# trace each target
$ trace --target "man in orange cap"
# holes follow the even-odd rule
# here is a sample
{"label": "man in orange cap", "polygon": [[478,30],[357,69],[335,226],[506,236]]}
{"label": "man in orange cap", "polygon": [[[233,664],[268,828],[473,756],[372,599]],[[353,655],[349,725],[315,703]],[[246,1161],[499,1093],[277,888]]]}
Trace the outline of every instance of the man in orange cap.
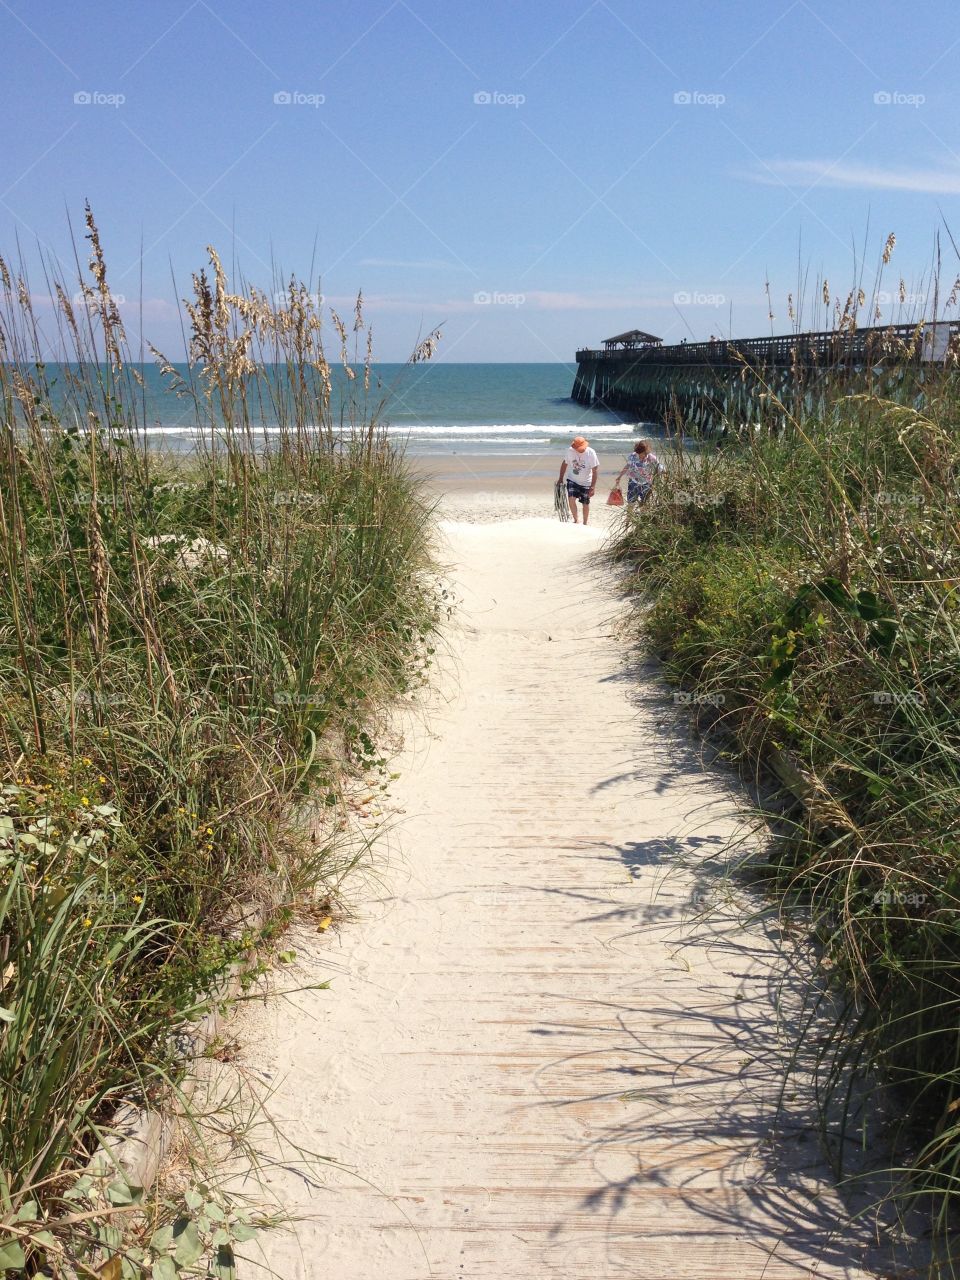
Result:
{"label": "man in orange cap", "polygon": [[569,505],[574,522],[578,522],[577,504],[578,500],[582,507],[584,525],[588,524],[590,499],[595,493],[599,469],[599,459],[597,454],[584,437],[578,436],[572,440],[571,445],[566,451],[560,468],[559,483],[562,484],[569,468],[570,473],[566,480],[566,486]]}

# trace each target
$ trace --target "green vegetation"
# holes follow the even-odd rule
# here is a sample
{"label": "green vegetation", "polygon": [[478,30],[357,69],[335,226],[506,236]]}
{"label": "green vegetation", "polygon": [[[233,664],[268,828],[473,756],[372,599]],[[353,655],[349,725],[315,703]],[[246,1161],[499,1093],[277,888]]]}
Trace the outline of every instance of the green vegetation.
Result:
{"label": "green vegetation", "polygon": [[[305,286],[290,283],[279,307],[254,290],[234,296],[211,250],[212,276],[196,275],[189,316],[191,375],[178,389],[205,438],[200,449],[177,462],[147,449],[139,381],[110,292],[96,228],[88,214],[91,277],[79,306],[56,280],[61,364],[43,365],[44,343],[27,286],[0,261],[0,754],[4,776],[0,817],[0,1275],[47,1260],[56,1275],[91,1275],[87,1243],[121,1244],[94,1215],[76,1213],[76,1178],[117,1102],[161,1096],[176,1070],[169,1034],[185,1017],[197,1016],[214,981],[258,939],[245,924],[254,905],[266,912],[261,937],[282,928],[293,904],[327,881],[340,867],[336,833],[343,779],[381,764],[374,740],[378,711],[422,674],[439,605],[429,559],[429,512],[403,459],[389,448],[370,391],[369,347],[349,404],[334,406],[317,311]],[[150,1250],[126,1254],[122,1276],[151,1275]],[[172,1275],[190,1250],[167,1258],[166,1236],[152,1275]],[[254,431],[265,403],[282,428],[265,439]],[[346,328],[334,315],[344,367],[349,366]],[[365,328],[359,303],[352,332]],[[412,357],[429,356],[432,337]]]}
{"label": "green vegetation", "polygon": [[882,1081],[890,1106],[904,1118],[894,1140],[900,1195],[931,1210],[935,1233],[945,1234],[960,1185],[960,411],[955,376],[949,369],[920,409],[860,396],[838,397],[820,421],[797,421],[786,415],[780,430],[746,431],[721,449],[708,443],[691,454],[678,447],[652,503],[626,515],[611,550],[644,607],[637,614],[646,640],[662,658],[668,675],[746,765],[801,799],[776,824],[789,835],[775,842],[766,865],[754,868],[786,914],[800,905],[809,914],[822,949],[822,982],[834,997],[836,1024],[819,1057],[824,1108],[854,1129],[844,1092],[852,1075]]}

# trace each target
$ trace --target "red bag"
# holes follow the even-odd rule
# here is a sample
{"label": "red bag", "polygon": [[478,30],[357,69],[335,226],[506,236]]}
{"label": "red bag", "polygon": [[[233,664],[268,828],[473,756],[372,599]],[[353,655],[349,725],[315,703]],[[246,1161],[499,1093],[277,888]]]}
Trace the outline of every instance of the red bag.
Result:
{"label": "red bag", "polygon": [[607,505],[618,507],[623,506],[624,502],[623,494],[619,488],[614,488],[611,491],[607,500]]}

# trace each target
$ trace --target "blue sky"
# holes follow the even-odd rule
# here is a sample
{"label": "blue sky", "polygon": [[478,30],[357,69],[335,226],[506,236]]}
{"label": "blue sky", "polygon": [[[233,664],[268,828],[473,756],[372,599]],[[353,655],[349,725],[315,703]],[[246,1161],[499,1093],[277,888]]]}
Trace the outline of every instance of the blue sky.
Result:
{"label": "blue sky", "polygon": [[[331,303],[347,310],[362,287],[379,359],[404,359],[419,335],[443,322],[440,358],[451,360],[557,360],[624,328],[638,326],[672,339],[769,332],[764,280],[770,279],[776,332],[790,330],[786,298],[805,269],[810,325],[824,321],[811,305],[819,275],[845,296],[864,245],[868,294],[886,235],[895,231],[898,243],[881,288],[894,306],[901,276],[910,294],[930,272],[934,235],[945,219],[960,241],[960,117],[955,69],[960,46],[957,0],[826,4],[826,0],[684,0],[671,4],[599,0],[445,0],[363,0],[354,4],[179,0],[147,4],[2,1],[4,161],[0,186],[0,251],[72,261],[67,215],[81,234],[83,200],[89,197],[102,231],[115,290],[135,338],[142,294],[145,336],[175,356],[182,351],[176,307],[210,242],[250,280],[269,288],[275,271],[310,275]],[[943,234],[943,278],[948,290],[960,262]]]}

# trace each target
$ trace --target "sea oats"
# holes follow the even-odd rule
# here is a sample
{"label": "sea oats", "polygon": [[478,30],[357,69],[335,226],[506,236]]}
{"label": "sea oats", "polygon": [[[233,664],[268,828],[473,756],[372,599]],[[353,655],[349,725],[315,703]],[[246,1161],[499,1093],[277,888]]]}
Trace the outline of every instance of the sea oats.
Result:
{"label": "sea oats", "polygon": [[37,390],[32,381],[24,377],[21,371],[15,368],[12,374],[12,384],[15,395],[28,418],[32,417],[32,413],[37,399]]}
{"label": "sea oats", "polygon": [[217,328],[224,336],[228,332],[230,321],[230,314],[227,302],[226,276],[217,252],[212,245],[207,245],[207,251],[215,276],[215,299],[214,320]]}
{"label": "sea oats", "polygon": [[106,265],[99,234],[89,202],[85,206],[85,222],[88,229],[85,237],[91,244],[89,268],[96,284],[96,293],[92,296],[95,300],[104,340],[105,353],[114,369],[122,368],[122,351],[126,341],[125,332],[115,299],[109,288]]}
{"label": "sea oats", "polygon": [[892,231],[887,238],[883,252],[882,261],[885,264],[889,263],[896,243],[896,236]]}
{"label": "sea oats", "polygon": [[342,345],[345,351],[347,339],[345,326],[343,322],[336,311],[331,306],[330,310],[334,325],[338,333]]}
{"label": "sea oats", "polygon": [[58,281],[55,285],[55,291],[62,311],[72,331],[77,334],[77,324],[71,301],[67,296],[61,284]]}
{"label": "sea oats", "polygon": [[147,346],[152,355],[159,366],[161,375],[182,380],[182,375],[152,343],[147,342]]}
{"label": "sea oats", "polygon": [[410,363],[415,364],[431,360],[433,356],[441,338],[441,331],[438,327],[424,340],[416,346],[410,358]]}
{"label": "sea oats", "polygon": [[192,274],[195,302],[185,301],[184,305],[190,321],[191,333],[188,352],[190,360],[204,367],[213,366],[213,314],[214,306],[213,297],[205,271]]}
{"label": "sea oats", "polygon": [[339,336],[341,345],[341,354],[340,352],[341,363],[349,380],[353,380],[356,375],[350,364],[347,346],[347,333],[343,322],[336,311],[331,307],[331,315]]}
{"label": "sea oats", "polygon": [[320,374],[324,406],[328,405],[332,394],[332,382],[330,368],[328,363],[321,353],[318,359],[312,362],[312,367]]}
{"label": "sea oats", "polygon": [[[92,590],[92,609],[89,621],[92,641],[95,652],[100,659],[104,654],[109,636],[109,612],[108,605],[110,574],[110,564],[103,538],[98,505],[98,477],[95,463],[96,449],[91,447],[90,493],[87,530],[88,558]],[[100,427],[92,412],[88,417],[91,439],[95,438]]]}

